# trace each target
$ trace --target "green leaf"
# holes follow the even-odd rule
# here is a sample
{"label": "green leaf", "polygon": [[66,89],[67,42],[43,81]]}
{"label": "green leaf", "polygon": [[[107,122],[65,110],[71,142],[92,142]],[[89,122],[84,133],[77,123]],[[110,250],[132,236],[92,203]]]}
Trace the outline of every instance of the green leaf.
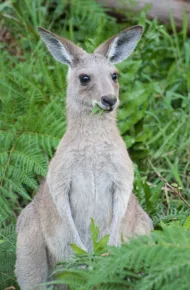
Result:
{"label": "green leaf", "polygon": [[151,190],[149,186],[145,181],[143,184],[143,186],[145,195],[146,207],[148,213],[150,213],[154,211],[154,209],[153,205],[151,201],[152,194]]}
{"label": "green leaf", "polygon": [[94,252],[97,253],[98,251],[98,253],[103,251],[107,247],[109,239],[109,235],[105,235],[101,240],[100,238],[100,241],[96,243],[96,245],[94,249]]}
{"label": "green leaf", "polygon": [[101,254],[103,250],[105,250],[106,247],[108,243],[109,237],[109,235],[107,235],[100,239],[100,241],[98,241],[99,235],[99,230],[98,226],[96,226],[94,221],[91,217],[91,223],[90,228],[91,232],[91,236],[93,244],[93,252],[97,254]]}
{"label": "green leaf", "polygon": [[71,247],[75,255],[83,255],[88,253],[76,245],[74,244],[70,244]]}
{"label": "green leaf", "polygon": [[167,227],[167,226],[161,219],[160,224],[160,225],[162,228],[163,229]]}
{"label": "green leaf", "polygon": [[96,104],[93,108],[91,114],[91,115],[97,113],[100,115],[102,115],[104,111],[102,108],[99,108],[101,107]]}
{"label": "green leaf", "polygon": [[96,247],[97,242],[99,235],[99,230],[98,226],[96,226],[93,219],[91,217],[91,222],[90,226],[91,234],[93,245],[93,249],[97,248]]}
{"label": "green leaf", "polygon": [[190,217],[189,215],[185,221],[184,225],[183,226],[185,229],[190,230]]}
{"label": "green leaf", "polygon": [[178,188],[178,184],[174,183],[173,183],[170,185],[176,188]]}
{"label": "green leaf", "polygon": [[61,280],[67,280],[69,277],[69,279],[76,278],[82,280],[87,280],[88,275],[84,272],[80,271],[82,272],[78,272],[77,270],[73,269],[71,270],[66,270],[63,272],[56,275],[56,279]]}

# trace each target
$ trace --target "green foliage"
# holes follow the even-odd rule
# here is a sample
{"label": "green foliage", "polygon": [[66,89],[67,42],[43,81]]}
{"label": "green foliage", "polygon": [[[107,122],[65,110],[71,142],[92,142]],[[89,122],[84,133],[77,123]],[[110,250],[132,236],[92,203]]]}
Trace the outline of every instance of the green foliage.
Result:
{"label": "green foliage", "polygon": [[[99,229],[97,225],[95,225],[94,221],[91,217],[91,223],[90,227],[91,233],[91,238],[93,246],[92,248],[92,252],[96,254],[100,254],[104,252],[106,250],[109,238],[109,235],[107,235],[99,239]],[[74,244],[72,244],[70,245],[72,249],[74,254],[77,255],[83,255],[88,253],[84,251],[84,250],[80,248],[76,245]]]}
{"label": "green foliage", "polygon": [[[63,108],[63,101],[61,98],[61,91],[53,96],[51,90],[53,89],[53,79],[50,84],[48,77],[44,82],[45,73],[39,70],[39,74],[34,77],[29,75],[30,69],[25,69],[25,63],[23,63],[13,70],[15,71],[8,74],[2,71],[0,84],[2,88],[1,95],[1,109],[2,113],[1,117],[0,152],[0,192],[2,198],[11,198],[12,205],[18,207],[19,205],[18,201],[19,195],[23,196],[21,202],[26,204],[30,199],[29,192],[35,192],[38,187],[37,176],[45,176],[49,159],[51,158],[56,147],[65,129],[65,120]],[[38,82],[42,82],[40,87],[35,84]],[[1,207],[5,201],[0,199]],[[58,89],[57,84],[54,85]],[[44,93],[48,90],[47,94]]]}
{"label": "green foliage", "polygon": [[79,247],[75,244],[70,244],[70,248],[71,247],[74,254],[76,255],[80,255],[87,254],[87,252],[81,248]]}
{"label": "green foliage", "polygon": [[91,217],[91,228],[90,226],[91,232],[91,237],[93,244],[93,253],[99,254],[103,252],[101,251],[105,251],[106,247],[108,243],[109,235],[104,236],[104,237],[99,240],[99,229],[97,225],[95,225],[94,221]]}
{"label": "green foliage", "polygon": [[153,231],[150,236],[145,236],[130,240],[128,243],[124,244],[119,248],[109,247],[107,255],[93,255],[91,254],[79,257],[73,257],[73,259],[64,263],[64,268],[58,268],[56,272],[59,280],[57,283],[62,284],[66,283],[72,289],[88,290],[96,288],[97,289],[133,289],[150,290],[154,289],[165,290],[181,289],[185,290],[189,289],[189,275],[190,267],[189,263],[190,255],[190,231],[178,225],[164,226],[163,231]]}
{"label": "green foliage", "polygon": [[[0,64],[1,69],[0,78],[1,91],[0,98],[1,105],[0,136],[1,147],[0,156],[0,190],[1,194],[0,203],[6,213],[11,213],[11,209],[15,209],[25,205],[37,190],[40,177],[46,175],[48,163],[66,127],[64,108],[66,86],[65,79],[66,68],[60,64],[55,62],[40,45],[37,30],[37,25],[43,25],[57,31],[91,51],[101,42],[125,25],[116,24],[116,20],[105,14],[104,9],[92,1],[71,1],[69,5],[67,1],[63,1],[56,6],[52,1],[37,1],[27,1],[5,2],[0,8],[3,17],[2,24],[11,29],[20,36],[15,42],[20,48],[23,54],[14,57],[10,55],[9,48],[6,43],[2,43],[3,51]],[[149,176],[149,180],[159,189],[160,182],[159,178],[154,179],[154,169],[147,164],[147,157],[152,162],[159,172],[164,173],[167,180],[176,181],[188,194],[189,182],[187,178],[190,167],[185,163],[188,158],[189,134],[190,130],[188,119],[189,105],[188,90],[189,86],[187,77],[189,61],[189,41],[185,36],[185,19],[183,33],[176,34],[174,23],[172,25],[176,37],[171,36],[163,26],[158,25],[157,21],[149,22],[142,14],[139,21],[145,28],[145,33],[133,57],[119,65],[120,72],[120,94],[121,104],[118,114],[118,125],[133,159]],[[98,27],[95,38],[91,40],[91,34],[95,27]],[[93,10],[97,17],[91,18],[89,12]],[[11,200],[10,204],[5,203],[7,199]],[[9,65],[15,68],[9,71]],[[61,20],[64,15],[64,26]],[[7,59],[8,63],[2,60]]]}
{"label": "green foliage", "polygon": [[[177,32],[174,20],[171,14],[171,32],[156,20],[150,21],[146,19],[144,11],[137,15],[126,15],[130,22],[117,23],[116,19],[106,14],[104,9],[93,0],[66,1],[43,0],[5,1],[0,4],[0,30],[10,32],[10,41],[2,34],[0,62],[0,258],[0,290],[12,285],[16,286],[13,272],[15,259],[15,218],[26,204],[32,199],[38,188],[40,180],[46,175],[48,163],[66,129],[65,99],[66,93],[66,68],[53,60],[39,40],[37,27],[42,26],[70,39],[90,52],[104,40],[126,27],[138,23],[142,24],[145,32],[133,56],[118,66],[120,73],[120,107],[118,111],[118,126],[134,162],[138,164],[135,171],[134,191],[144,209],[151,215],[155,228],[161,232],[153,232],[152,236],[133,240],[119,249],[109,248],[109,256],[102,256],[108,237],[98,241],[98,228],[91,222],[94,250],[93,254],[83,254],[73,245],[73,249],[76,254],[82,254],[66,262],[67,271],[64,272],[64,281],[70,285],[71,289],[91,289],[97,284],[99,289],[159,289],[186,289],[188,267],[186,249],[184,239],[189,242],[189,222],[190,210],[175,194],[172,190],[168,191],[164,182],[160,178],[159,173],[174,187],[178,189],[186,200],[190,201],[190,163],[189,159],[190,137],[190,124],[189,120],[190,104],[190,41],[187,35],[187,17],[184,13],[183,27],[181,32]],[[181,284],[176,278],[183,273]],[[176,264],[172,266],[172,260],[176,260]],[[85,269],[81,269],[82,265],[87,265]]]}
{"label": "green foliage", "polygon": [[3,218],[0,214],[0,289],[3,289],[11,285],[16,287],[17,285],[16,280],[14,274],[14,269],[16,257],[15,252],[15,247],[16,249],[15,243],[16,239],[15,226],[15,218],[10,225],[8,218]]}
{"label": "green foliage", "polygon": [[96,105],[95,105],[92,110],[92,113],[90,114],[96,114],[97,113],[100,117],[102,115],[104,111],[100,106]]}

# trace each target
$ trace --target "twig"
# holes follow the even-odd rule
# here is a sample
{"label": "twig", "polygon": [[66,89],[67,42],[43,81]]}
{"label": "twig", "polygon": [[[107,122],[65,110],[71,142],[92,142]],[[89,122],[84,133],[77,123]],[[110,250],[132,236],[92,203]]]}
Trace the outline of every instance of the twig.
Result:
{"label": "twig", "polygon": [[172,192],[176,194],[188,207],[189,208],[190,208],[190,204],[185,200],[179,191],[169,184],[166,180],[167,179],[165,179],[156,171],[155,171],[159,178],[163,181],[164,181],[165,185],[169,188],[170,188]]}
{"label": "twig", "polygon": [[168,187],[166,186],[164,186],[163,189],[165,193],[166,197],[166,201],[168,206],[169,209],[170,207],[170,203],[168,193]]}

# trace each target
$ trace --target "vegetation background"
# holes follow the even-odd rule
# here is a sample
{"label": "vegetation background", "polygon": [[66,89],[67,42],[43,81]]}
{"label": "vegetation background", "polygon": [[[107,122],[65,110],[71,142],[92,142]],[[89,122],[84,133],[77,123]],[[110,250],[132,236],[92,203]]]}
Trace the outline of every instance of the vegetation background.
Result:
{"label": "vegetation background", "polygon": [[[0,290],[12,286],[19,289],[14,276],[15,252],[15,243],[16,239],[15,228],[16,219],[21,210],[30,202],[37,190],[41,179],[46,175],[48,164],[66,128],[65,107],[66,81],[66,67],[53,60],[39,38],[37,27],[42,26],[70,39],[90,52],[108,37],[129,26],[140,24],[144,26],[144,34],[135,52],[128,60],[118,66],[120,73],[120,93],[121,103],[118,113],[118,126],[128,148],[135,167],[135,191],[142,206],[152,217],[155,229],[150,236],[135,239],[119,248],[110,248],[106,246],[106,238],[102,241],[98,242],[98,230],[92,221],[92,235],[94,243],[94,253],[85,254],[73,246],[76,256],[64,263],[64,271],[60,265],[56,270],[58,283],[67,283],[71,289],[136,289],[160,289],[165,290],[190,289],[189,275],[190,271],[190,40],[187,35],[187,18],[185,12],[182,30],[178,32],[171,14],[171,25],[167,27],[159,24],[157,20],[149,21],[146,17],[146,10],[138,14],[127,13],[118,19],[113,17],[111,12],[91,0],[63,1],[49,0],[6,0],[0,3],[0,178]],[[85,269],[79,265],[86,265]]]}

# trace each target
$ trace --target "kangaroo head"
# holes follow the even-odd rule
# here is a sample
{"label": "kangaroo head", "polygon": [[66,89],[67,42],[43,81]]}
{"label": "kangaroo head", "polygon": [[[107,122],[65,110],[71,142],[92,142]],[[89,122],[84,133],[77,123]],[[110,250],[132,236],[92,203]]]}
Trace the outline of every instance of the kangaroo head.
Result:
{"label": "kangaroo head", "polygon": [[97,105],[106,111],[111,111],[117,107],[119,103],[119,95],[118,72],[114,64],[119,63],[126,59],[134,50],[141,36],[143,30],[141,26],[135,26],[124,30],[106,41],[95,50],[93,54],[89,54],[85,51],[70,41],[62,37],[56,35],[48,31],[43,28],[39,27],[39,32],[49,51],[56,60],[69,66],[67,96],[67,105],[73,110],[78,111],[85,110],[92,111],[93,106]]}

